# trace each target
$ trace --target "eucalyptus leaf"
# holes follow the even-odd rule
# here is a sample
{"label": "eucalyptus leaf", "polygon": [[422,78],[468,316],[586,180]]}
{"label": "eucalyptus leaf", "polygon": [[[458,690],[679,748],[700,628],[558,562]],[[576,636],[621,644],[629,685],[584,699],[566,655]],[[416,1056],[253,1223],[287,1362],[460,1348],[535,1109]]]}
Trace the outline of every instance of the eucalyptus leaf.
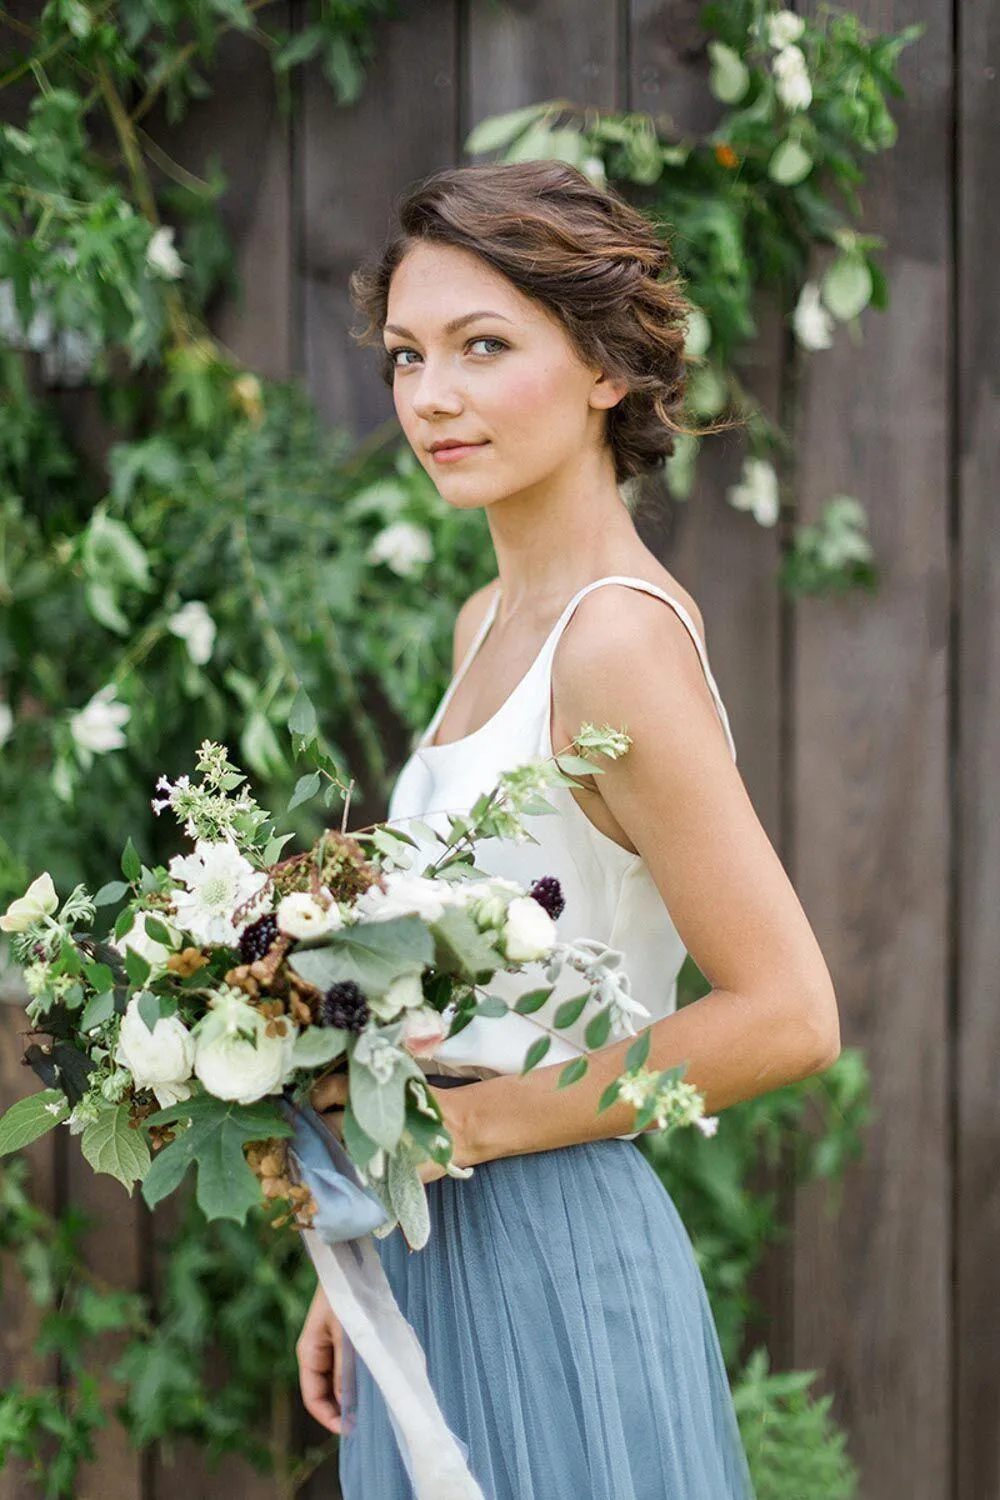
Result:
{"label": "eucalyptus leaf", "polygon": [[329,935],[323,947],[293,949],[285,960],[298,975],[324,992],[334,983],[353,979],[366,993],[383,994],[395,978],[410,974],[418,974],[432,962],[434,954],[433,939],[422,919],[416,916],[408,915],[383,921],[363,922],[346,926]]}
{"label": "eucalyptus leaf", "polygon": [[352,1108],[357,1121],[364,1133],[388,1152],[395,1151],[405,1124],[405,1076],[397,1068],[387,1082],[381,1083],[366,1065],[360,1062],[352,1055],[349,1067],[349,1091]]}

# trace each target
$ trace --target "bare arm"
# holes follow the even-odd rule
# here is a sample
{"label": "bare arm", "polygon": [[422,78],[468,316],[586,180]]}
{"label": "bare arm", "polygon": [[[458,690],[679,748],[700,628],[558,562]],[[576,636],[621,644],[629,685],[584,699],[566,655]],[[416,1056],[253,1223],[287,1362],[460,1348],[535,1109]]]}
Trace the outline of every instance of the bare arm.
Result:
{"label": "bare arm", "polygon": [[306,1409],[321,1425],[338,1434],[342,1432],[343,1388],[343,1338],[341,1326],[321,1288],[318,1284],[296,1346],[301,1395]]}
{"label": "bare arm", "polygon": [[[583,600],[557,651],[552,685],[562,723],[577,726],[586,720],[625,727],[634,740],[629,753],[595,778],[597,790],[646,863],[685,945],[713,987],[708,995],[651,1025],[648,1069],[656,1072],[687,1062],[686,1080],[702,1091],[708,1115],[821,1070],[839,1055],[839,1024],[833,986],[819,946],[793,888],[756,815],[729,751],[696,652],[682,624],[663,603],[632,591],[600,590]],[[634,1129],[635,1108],[622,1101],[597,1114],[602,1091],[622,1070],[631,1037],[592,1052],[586,1077],[563,1090],[554,1088],[561,1065],[537,1068],[528,1074],[497,1077],[457,1092],[469,1161],[481,1161],[622,1135]]]}

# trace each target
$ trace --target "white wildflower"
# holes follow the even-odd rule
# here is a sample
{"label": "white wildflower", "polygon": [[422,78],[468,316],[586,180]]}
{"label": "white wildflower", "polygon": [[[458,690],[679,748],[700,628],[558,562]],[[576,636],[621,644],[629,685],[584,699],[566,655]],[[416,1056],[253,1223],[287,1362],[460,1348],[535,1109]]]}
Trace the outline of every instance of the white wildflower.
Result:
{"label": "white wildflower", "polygon": [[125,747],[128,741],[121,728],[131,718],[131,710],[128,705],[116,701],[117,688],[115,684],[108,684],[92,696],[84,707],[70,718],[70,730],[77,747],[99,754]]}
{"label": "white wildflower", "polygon": [[229,839],[215,843],[198,839],[193,856],[173,856],[169,864],[169,873],[177,881],[182,882],[185,889],[173,892],[177,924],[200,945],[224,944],[234,947],[249,916],[244,916],[237,925],[234,916],[235,910],[259,895],[270,879],[265,872],[255,870]]}
{"label": "white wildflower", "polygon": [[216,632],[215,623],[204,603],[199,600],[190,600],[166,621],[170,631],[185,642],[192,661],[197,665],[205,665],[212,656]]}
{"label": "white wildflower", "polygon": [[790,10],[783,10],[770,14],[766,20],[768,42],[771,48],[779,51],[798,41],[805,29],[805,20]]}
{"label": "white wildflower", "polygon": [[41,921],[55,912],[58,905],[58,897],[50,874],[45,872],[32,882],[23,896],[14,900],[0,918],[0,930],[11,932],[23,932],[34,923]]}
{"label": "white wildflower", "polygon": [[803,286],[793,316],[794,333],[801,346],[808,350],[814,351],[831,347],[833,340],[833,319],[821,303],[819,284],[808,280]]}
{"label": "white wildflower", "polygon": [[433,556],[431,538],[426,529],[406,520],[398,520],[385,527],[373,538],[367,553],[367,560],[373,564],[385,563],[400,576],[411,576],[419,571]]}
{"label": "white wildflower", "polygon": [[730,487],[727,493],[730,504],[740,510],[751,511],[760,525],[773,526],[778,519],[780,504],[778,477],[772,465],[765,460],[749,457],[744,460],[740,483]]}
{"label": "white wildflower", "polygon": [[806,109],[812,100],[812,89],[805,58],[800,48],[793,44],[785,47],[775,55],[772,64],[776,91],[784,107],[790,111]]}
{"label": "white wildflower", "polygon": [[176,280],[183,275],[185,266],[174,245],[174,228],[170,226],[161,226],[154,231],[147,246],[146,259],[149,268],[156,274],[168,280]]}
{"label": "white wildflower", "polygon": [[700,1116],[694,1120],[694,1123],[706,1137],[711,1137],[715,1135],[717,1131],[719,1122],[718,1116],[706,1117],[708,1116]]}

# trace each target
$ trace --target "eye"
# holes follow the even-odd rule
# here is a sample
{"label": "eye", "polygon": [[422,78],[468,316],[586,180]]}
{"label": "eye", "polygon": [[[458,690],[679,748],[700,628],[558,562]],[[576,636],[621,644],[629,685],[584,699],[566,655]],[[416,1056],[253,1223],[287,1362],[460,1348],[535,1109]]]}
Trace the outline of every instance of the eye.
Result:
{"label": "eye", "polygon": [[[415,353],[417,352],[405,346],[397,346],[390,348],[386,347],[386,354],[391,368],[411,368],[410,362],[402,362],[397,359],[397,355]],[[472,345],[482,343],[498,345],[498,352],[509,347],[504,340],[491,336],[480,336],[468,341],[465,347],[468,348]]]}

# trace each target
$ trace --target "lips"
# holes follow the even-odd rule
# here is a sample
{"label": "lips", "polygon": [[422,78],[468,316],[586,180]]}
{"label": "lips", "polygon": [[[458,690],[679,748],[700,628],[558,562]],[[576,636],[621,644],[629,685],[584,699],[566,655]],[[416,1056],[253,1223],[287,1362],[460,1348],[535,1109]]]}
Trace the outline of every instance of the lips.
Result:
{"label": "lips", "polygon": [[484,440],[478,442],[472,441],[448,440],[441,443],[431,445],[430,451],[435,453],[455,448],[464,447],[482,446]]}
{"label": "lips", "polygon": [[430,449],[432,458],[439,463],[444,463],[460,461],[483,446],[488,445],[486,441],[477,443],[453,444]]}

